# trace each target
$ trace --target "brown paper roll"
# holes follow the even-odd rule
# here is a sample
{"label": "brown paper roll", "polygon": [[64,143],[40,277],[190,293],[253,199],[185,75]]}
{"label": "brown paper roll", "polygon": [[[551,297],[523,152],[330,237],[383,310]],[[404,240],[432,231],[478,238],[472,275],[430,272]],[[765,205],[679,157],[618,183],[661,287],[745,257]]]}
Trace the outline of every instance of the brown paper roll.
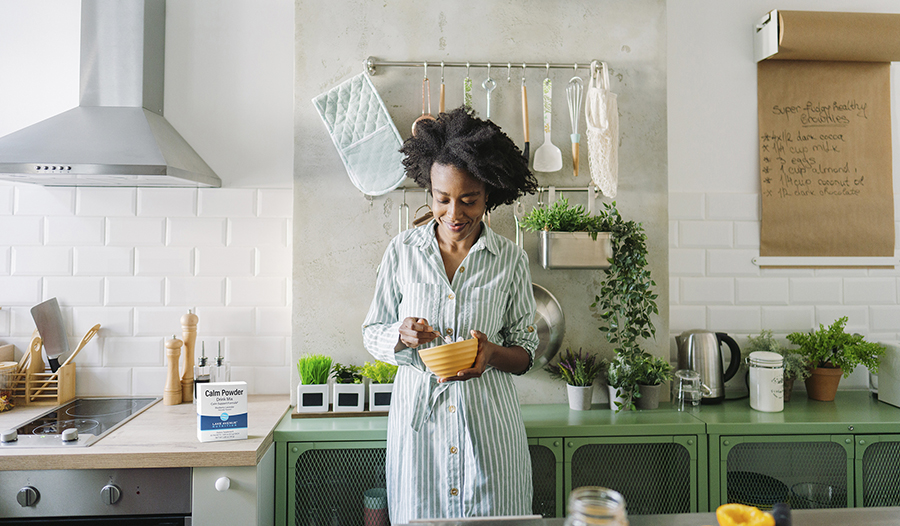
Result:
{"label": "brown paper roll", "polygon": [[885,62],[900,61],[900,14],[797,11],[782,11],[778,10],[779,42],[778,52],[767,58],[777,60],[813,60],[871,62]]}

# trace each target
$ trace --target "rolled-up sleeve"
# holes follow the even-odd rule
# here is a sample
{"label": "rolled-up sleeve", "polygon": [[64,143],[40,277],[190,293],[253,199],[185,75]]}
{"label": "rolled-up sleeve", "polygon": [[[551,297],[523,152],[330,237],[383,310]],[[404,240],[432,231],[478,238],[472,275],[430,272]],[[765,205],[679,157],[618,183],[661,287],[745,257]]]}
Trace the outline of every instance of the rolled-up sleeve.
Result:
{"label": "rolled-up sleeve", "polygon": [[402,320],[399,320],[399,306],[402,296],[394,276],[399,262],[396,244],[392,242],[383,257],[377,273],[375,294],[362,327],[364,346],[371,355],[378,360],[395,365],[404,365],[412,362],[412,349],[407,349],[395,353],[395,348],[399,340],[399,330]]}
{"label": "rolled-up sleeve", "polygon": [[534,354],[540,342],[534,324],[536,309],[527,254],[520,250],[512,268],[513,278],[510,282],[510,289],[509,300],[504,317],[504,327],[501,331],[504,347],[519,346],[525,349],[529,354],[529,368],[519,374],[524,374],[533,364]]}

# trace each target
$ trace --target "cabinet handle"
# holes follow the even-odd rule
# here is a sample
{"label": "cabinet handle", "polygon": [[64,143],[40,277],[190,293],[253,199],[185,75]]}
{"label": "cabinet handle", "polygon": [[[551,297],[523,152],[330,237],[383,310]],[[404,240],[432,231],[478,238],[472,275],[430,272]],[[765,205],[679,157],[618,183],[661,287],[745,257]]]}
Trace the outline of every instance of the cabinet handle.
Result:
{"label": "cabinet handle", "polygon": [[220,492],[227,491],[230,487],[230,478],[224,476],[217,479],[215,483],[215,489]]}

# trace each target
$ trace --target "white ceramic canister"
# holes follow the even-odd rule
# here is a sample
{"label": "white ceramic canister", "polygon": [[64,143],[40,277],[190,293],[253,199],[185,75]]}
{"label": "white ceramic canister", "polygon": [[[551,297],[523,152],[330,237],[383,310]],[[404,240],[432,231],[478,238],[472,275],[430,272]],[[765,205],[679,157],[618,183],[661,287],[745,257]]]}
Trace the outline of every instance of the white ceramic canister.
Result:
{"label": "white ceramic canister", "polygon": [[749,377],[750,405],[753,409],[764,412],[782,412],[784,407],[783,390],[783,357],[777,353],[765,351],[756,351],[749,354]]}

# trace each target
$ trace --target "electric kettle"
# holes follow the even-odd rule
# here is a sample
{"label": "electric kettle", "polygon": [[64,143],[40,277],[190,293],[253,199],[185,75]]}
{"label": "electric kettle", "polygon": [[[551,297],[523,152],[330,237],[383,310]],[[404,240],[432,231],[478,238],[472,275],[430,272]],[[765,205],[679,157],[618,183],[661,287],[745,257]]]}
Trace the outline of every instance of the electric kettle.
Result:
{"label": "electric kettle", "polygon": [[[740,367],[741,355],[739,347],[733,338],[726,334],[703,330],[689,330],[676,337],[678,352],[678,369],[691,369],[700,373],[701,383],[709,388],[709,394],[703,392],[702,404],[721,403],[725,397],[725,382],[733,377]],[[726,343],[731,353],[728,369],[724,371],[721,347],[722,342]]]}

